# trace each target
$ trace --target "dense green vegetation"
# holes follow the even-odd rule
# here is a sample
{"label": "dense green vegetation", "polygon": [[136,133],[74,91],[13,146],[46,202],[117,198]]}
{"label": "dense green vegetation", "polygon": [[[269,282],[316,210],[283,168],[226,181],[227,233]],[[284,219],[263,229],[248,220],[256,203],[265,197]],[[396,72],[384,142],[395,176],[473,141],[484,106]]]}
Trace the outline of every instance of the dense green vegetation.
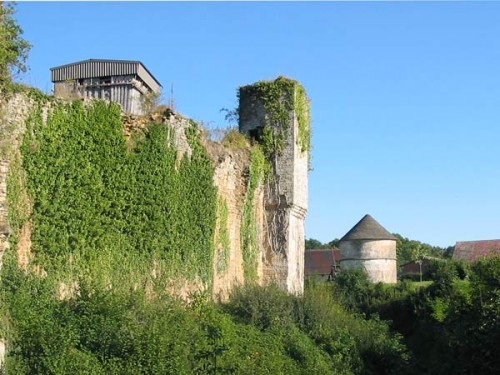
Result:
{"label": "dense green vegetation", "polygon": [[255,195],[257,187],[263,180],[266,173],[266,168],[267,164],[264,155],[258,146],[252,150],[249,180],[244,204],[243,208],[241,230],[241,246],[243,255],[245,280],[257,282],[257,268],[259,248],[257,228],[257,224],[255,216]]}
{"label": "dense green vegetation", "polygon": [[22,38],[23,31],[13,16],[15,12],[13,3],[0,2],[0,92],[3,92],[11,83],[11,77],[12,73],[26,72],[27,68],[26,62],[31,45],[27,41]]}
{"label": "dense green vegetation", "polygon": [[346,311],[333,297],[331,285],[309,285],[303,297],[294,297],[274,287],[263,288],[254,286],[236,290],[226,304],[216,304],[199,295],[193,297],[189,304],[165,295],[148,296],[143,290],[105,290],[95,287],[91,280],[80,280],[79,292],[72,297],[60,300],[53,295],[58,281],[51,276],[41,277],[21,271],[13,264],[7,264],[9,270],[2,279],[3,298],[8,302],[10,351],[7,360],[7,373],[24,374],[211,374],[399,374],[407,366],[409,357],[399,337],[389,333],[388,325],[378,319],[364,320],[362,316]]}
{"label": "dense green vegetation", "polygon": [[395,286],[371,285],[362,271],[342,272],[337,281],[338,288],[337,295],[350,310],[365,314],[368,317],[378,317],[391,322],[391,329],[403,335],[405,343],[413,356],[413,364],[403,372],[407,374],[496,374],[500,365],[500,360],[495,349],[500,339],[500,257],[480,260],[468,270],[467,279],[462,281],[460,273],[464,271],[462,265],[450,260],[434,264],[432,273],[433,283],[420,283],[402,282]]}
{"label": "dense green vegetation", "polygon": [[[285,77],[281,76],[272,81],[260,81],[254,84],[240,88],[245,94],[258,99],[264,107],[266,115],[261,142],[262,148],[267,160],[271,160],[274,156],[283,152],[285,145],[285,141],[290,131],[290,125],[291,123],[290,114],[293,110],[297,116],[298,128],[298,132],[297,143],[303,152],[307,152],[310,158],[311,144],[310,109],[310,104],[304,88],[299,82]],[[241,118],[240,110],[238,110],[238,118]]]}
{"label": "dense green vegetation", "polygon": [[[7,372],[19,374],[235,373],[239,374],[396,373],[408,363],[408,355],[398,336],[391,334],[386,323],[349,312],[334,300],[331,285],[310,286],[303,297],[290,296],[274,287],[263,288],[252,286],[235,291],[228,303],[216,304],[201,295],[194,295],[188,304],[169,296],[170,289],[184,286],[170,283],[172,279],[203,283],[209,296],[214,250],[215,218],[218,210],[222,222],[227,210],[217,196],[213,183],[213,169],[199,140],[197,127],[193,123],[187,134],[194,153],[177,161],[177,150],[172,146],[170,128],[152,123],[145,133],[136,135],[131,149],[125,144],[118,106],[98,101],[85,108],[81,103],[54,104],[46,124],[42,125],[42,111],[35,111],[29,120],[21,149],[22,153],[11,166],[9,177],[9,219],[12,225],[11,250],[5,256],[1,277],[2,335],[8,340]],[[27,269],[20,268],[14,249],[24,228],[31,228],[33,258]],[[262,177],[264,157],[257,147],[253,154],[249,191],[253,191]],[[247,226],[249,250],[255,240],[252,227]],[[253,267],[244,271],[251,280]],[[250,218],[254,203],[247,203]],[[251,258],[244,260],[247,266],[252,264]]]}
{"label": "dense green vegetation", "polygon": [[397,250],[398,264],[404,264],[413,261],[418,261],[427,258],[436,258],[451,257],[453,252],[453,245],[445,248],[437,246],[433,246],[416,240],[411,240],[399,234],[393,233],[397,240]]}
{"label": "dense green vegetation", "polygon": [[313,238],[308,238],[310,239],[305,239],[305,250],[324,249],[331,249],[338,246],[339,239],[335,239],[327,243],[323,243],[318,240]]}
{"label": "dense green vegetation", "polygon": [[230,250],[230,241],[228,225],[228,219],[229,213],[227,203],[223,197],[219,197],[217,203],[217,215],[218,223],[217,228],[218,228],[216,248],[217,249],[216,254],[216,266],[218,272],[226,272],[229,264]]}
{"label": "dense green vegetation", "polygon": [[[176,150],[171,142],[172,130],[165,126],[152,124],[143,136],[137,139],[133,150],[129,152],[122,131],[122,124],[118,106],[97,101],[87,108],[78,102],[56,105],[48,118],[46,125],[42,125],[41,112],[35,112],[28,121],[22,149],[23,161],[22,170],[11,168],[9,179],[15,182],[14,175],[26,171],[26,191],[33,201],[33,210],[29,220],[33,226],[32,245],[36,264],[49,273],[60,273],[60,278],[69,282],[87,271],[97,278],[104,277],[103,283],[123,285],[122,279],[142,283],[163,283],[172,275],[199,282],[209,287],[212,279],[213,240],[216,214],[216,190],[213,184],[213,168],[204,148],[199,141],[195,123],[186,132],[193,151],[191,157],[184,156],[178,164]],[[29,218],[19,216],[14,208],[10,219],[16,234]],[[10,207],[17,207],[16,197],[23,193],[15,188],[10,190]],[[98,270],[88,269],[99,264]]]}
{"label": "dense green vegetation", "polygon": [[455,277],[453,267],[446,267],[440,270],[433,285],[415,288],[407,281],[396,286],[370,285],[362,272],[350,271],[340,275],[336,283],[307,284],[303,297],[291,296],[275,287],[249,286],[235,290],[228,302],[220,304],[212,303],[202,294],[192,296],[189,304],[163,294],[149,295],[143,290],[105,290],[96,287],[92,280],[81,280],[79,293],[70,298],[63,299],[53,298],[58,280],[26,273],[16,268],[14,259],[7,259],[6,266],[9,270],[2,279],[3,298],[9,302],[9,330],[16,333],[10,337],[12,348],[7,360],[7,371],[18,374],[135,374],[139,373],[204,374],[403,374],[494,374],[499,364],[494,349],[500,330],[498,322],[500,285],[500,263],[499,258],[480,262],[472,268],[469,282],[461,282]]}

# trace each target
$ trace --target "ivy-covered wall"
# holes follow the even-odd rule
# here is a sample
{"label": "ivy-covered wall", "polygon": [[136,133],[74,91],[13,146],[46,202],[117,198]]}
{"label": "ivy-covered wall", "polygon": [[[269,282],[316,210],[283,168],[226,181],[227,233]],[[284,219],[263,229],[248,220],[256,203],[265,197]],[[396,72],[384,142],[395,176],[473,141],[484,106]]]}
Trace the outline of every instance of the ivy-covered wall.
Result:
{"label": "ivy-covered wall", "polygon": [[259,81],[254,84],[241,87],[239,92],[240,104],[238,111],[240,120],[240,130],[246,133],[259,128],[258,135],[259,141],[267,158],[271,159],[274,155],[283,153],[286,145],[286,141],[294,130],[294,120],[291,116],[295,117],[297,124],[297,134],[293,137],[302,152],[307,153],[309,158],[311,150],[311,125],[309,100],[304,88],[298,81],[281,76],[274,80],[268,81]]}
{"label": "ivy-covered wall", "polygon": [[[181,288],[183,282],[193,283],[202,288],[211,288],[217,201],[216,188],[213,183],[213,166],[200,140],[198,127],[193,122],[186,132],[192,153],[178,160],[177,151],[172,141],[172,128],[161,124],[150,124],[144,132],[136,136],[133,149],[128,148],[124,135],[119,106],[98,101],[86,106],[79,102],[56,104],[44,123],[40,107],[28,117],[27,128],[21,148],[22,164],[12,164],[9,173],[9,221],[12,227],[11,246],[18,248],[18,235],[28,223],[31,229],[31,267],[45,273],[59,277],[61,282],[69,285],[85,277],[102,286],[112,287]],[[31,197],[32,211],[29,216],[18,214],[23,194]],[[25,174],[25,187],[18,183],[20,173]]]}
{"label": "ivy-covered wall", "polygon": [[[0,116],[2,130],[9,128],[9,140],[1,142],[0,188],[0,350],[7,338],[8,351],[16,351],[16,335],[32,330],[26,323],[52,331],[37,311],[43,307],[49,315],[58,313],[51,306],[72,301],[82,296],[92,299],[94,295],[129,296],[137,292],[143,293],[146,299],[159,301],[167,295],[178,295],[191,300],[199,292],[226,299],[235,285],[273,282],[274,278],[266,276],[267,246],[271,240],[282,239],[266,225],[265,187],[274,174],[266,148],[250,142],[242,135],[232,134],[227,142],[215,143],[208,140],[198,124],[170,112],[142,118],[123,117],[117,104],[100,101],[84,103],[55,100],[39,94],[27,96],[21,93],[22,110],[14,97]],[[291,129],[295,133],[297,127],[293,123]],[[26,304],[32,298],[34,305]]]}
{"label": "ivy-covered wall", "polygon": [[[26,131],[8,169],[9,228],[12,258],[17,258],[17,263],[41,276],[49,275],[58,279],[60,297],[71,296],[85,280],[103,288],[145,288],[152,292],[167,291],[186,296],[192,291],[206,289],[226,296],[233,285],[251,282],[273,281],[264,274],[268,243],[285,241],[283,233],[269,231],[263,189],[273,180],[272,155],[287,154],[287,148],[270,151],[269,144],[250,144],[246,139],[236,147],[215,145],[208,141],[196,123],[171,113],[149,118],[149,124],[142,117],[141,126],[134,128],[134,119],[123,118],[117,105],[99,101],[89,103],[56,101],[43,97],[35,98],[34,110],[19,127]],[[309,140],[308,100],[302,87],[295,81],[279,78],[272,85],[260,84],[257,92],[265,95],[267,108],[274,123],[273,138],[276,142],[290,142],[284,134],[295,134],[297,152],[305,156],[310,148]],[[292,122],[286,123],[291,111],[295,114]],[[283,120],[282,132],[275,125]],[[292,98],[292,105],[287,101],[281,102],[282,98]],[[299,124],[305,119],[306,126],[303,130]]]}

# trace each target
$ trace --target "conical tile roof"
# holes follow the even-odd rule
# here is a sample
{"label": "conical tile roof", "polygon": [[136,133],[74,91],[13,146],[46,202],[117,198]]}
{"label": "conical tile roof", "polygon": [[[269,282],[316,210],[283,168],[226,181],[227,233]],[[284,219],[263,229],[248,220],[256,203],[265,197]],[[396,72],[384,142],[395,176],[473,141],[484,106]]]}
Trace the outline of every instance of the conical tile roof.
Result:
{"label": "conical tile roof", "polygon": [[342,237],[340,241],[361,240],[396,240],[396,238],[377,222],[374,218],[367,214],[349,231]]}

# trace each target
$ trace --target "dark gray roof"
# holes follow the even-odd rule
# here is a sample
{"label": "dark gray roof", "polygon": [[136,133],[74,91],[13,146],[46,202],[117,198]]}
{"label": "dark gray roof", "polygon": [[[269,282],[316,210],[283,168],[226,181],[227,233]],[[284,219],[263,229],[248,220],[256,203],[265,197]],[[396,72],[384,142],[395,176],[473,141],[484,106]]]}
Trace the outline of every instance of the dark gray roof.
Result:
{"label": "dark gray roof", "polygon": [[142,62],[138,61],[126,60],[90,59],[89,59],[88,60],[80,61],[51,68],[51,78],[52,82],[57,82],[69,80],[107,76],[137,74],[155,93],[160,90],[161,85],[158,81],[145,66]]}
{"label": "dark gray roof", "polygon": [[374,218],[367,214],[349,231],[342,237],[340,241],[361,240],[396,240],[396,238],[377,222]]}

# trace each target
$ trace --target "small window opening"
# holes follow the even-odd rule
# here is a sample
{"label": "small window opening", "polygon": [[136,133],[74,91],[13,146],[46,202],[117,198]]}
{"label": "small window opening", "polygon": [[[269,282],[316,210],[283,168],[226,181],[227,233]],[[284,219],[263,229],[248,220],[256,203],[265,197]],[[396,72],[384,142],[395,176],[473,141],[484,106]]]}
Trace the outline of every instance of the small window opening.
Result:
{"label": "small window opening", "polygon": [[250,130],[249,133],[250,138],[254,139],[259,142],[263,139],[262,138],[264,127],[260,126]]}

